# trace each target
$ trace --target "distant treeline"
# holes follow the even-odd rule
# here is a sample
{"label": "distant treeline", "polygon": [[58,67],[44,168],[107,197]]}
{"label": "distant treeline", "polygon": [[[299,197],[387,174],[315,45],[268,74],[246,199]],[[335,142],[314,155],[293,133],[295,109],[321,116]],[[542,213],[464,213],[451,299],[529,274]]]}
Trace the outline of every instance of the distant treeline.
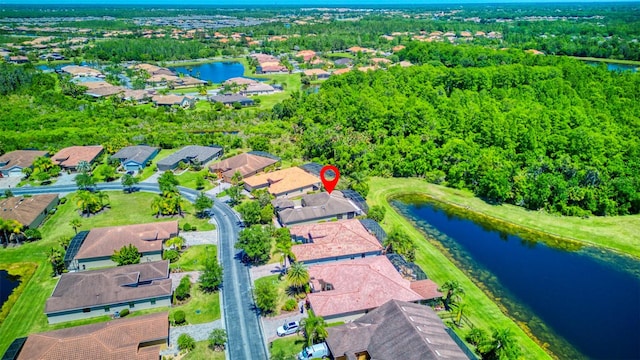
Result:
{"label": "distant treeline", "polygon": [[412,45],[400,53],[401,57],[423,65],[404,69],[397,66],[388,70],[364,73],[355,71],[327,80],[317,94],[302,94],[274,107],[272,117],[292,122],[299,135],[297,144],[306,158],[334,164],[347,174],[356,172],[379,176],[423,177],[428,181],[458,188],[468,188],[489,201],[511,203],[531,209],[543,209],[568,215],[614,215],[640,213],[640,104],[640,78],[639,74],[610,72],[603,66],[590,66],[569,59],[528,55],[512,51],[496,51],[475,47],[420,43]]}

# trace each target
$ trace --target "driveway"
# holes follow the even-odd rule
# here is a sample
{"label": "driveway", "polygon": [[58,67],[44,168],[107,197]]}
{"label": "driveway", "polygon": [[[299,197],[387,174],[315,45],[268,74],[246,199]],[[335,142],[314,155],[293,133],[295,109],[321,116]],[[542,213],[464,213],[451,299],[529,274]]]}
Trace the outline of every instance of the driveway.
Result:
{"label": "driveway", "polygon": [[276,332],[278,327],[282,326],[285,322],[296,321],[301,321],[302,319],[307,317],[307,311],[308,310],[304,309],[304,313],[300,313],[300,306],[303,302],[302,300],[298,305],[296,310],[282,314],[272,317],[261,317],[264,331],[264,338],[269,342],[279,338]]}
{"label": "driveway", "polygon": [[[22,179],[19,177],[2,177],[4,178],[0,178],[0,188],[5,188],[12,189],[16,188],[19,183]],[[0,194],[0,195],[4,195],[5,194]]]}
{"label": "driveway", "polygon": [[281,264],[276,263],[274,264],[270,264],[259,266],[255,266],[250,268],[250,273],[252,283],[253,282],[258,279],[264,277],[272,275],[281,274]]}
{"label": "driveway", "polygon": [[76,185],[75,181],[76,173],[73,173],[69,174],[65,172],[61,172],[59,177],[56,178],[55,185],[61,185],[59,186],[66,185]]}
{"label": "driveway", "polygon": [[218,245],[218,233],[217,229],[212,231],[203,231],[187,232],[183,231],[179,235],[185,239],[186,245],[190,246],[197,245],[211,244]]}

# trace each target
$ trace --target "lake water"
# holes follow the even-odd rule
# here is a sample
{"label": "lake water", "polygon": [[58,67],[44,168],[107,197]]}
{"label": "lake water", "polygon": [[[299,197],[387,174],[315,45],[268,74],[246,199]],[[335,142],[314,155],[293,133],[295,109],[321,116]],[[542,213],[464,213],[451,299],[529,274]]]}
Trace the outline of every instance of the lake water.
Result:
{"label": "lake water", "polygon": [[[419,228],[433,237],[435,242],[442,244],[460,268],[472,276],[476,283],[483,283],[490,291],[508,310],[511,316],[526,323],[539,340],[550,344],[550,349],[562,359],[585,357],[599,359],[640,359],[640,260],[589,247],[578,247],[572,251],[553,248],[543,243],[524,239],[498,230],[490,224],[479,224],[444,211],[429,203],[424,197],[407,196],[394,199],[391,204]],[[430,269],[424,269],[428,275]]]}
{"label": "lake water", "polygon": [[[634,65],[621,64],[613,63],[606,63],[608,71],[627,71],[636,72],[639,70],[637,70],[640,66]],[[587,64],[594,66],[599,66],[600,62],[587,61]]]}
{"label": "lake water", "polygon": [[244,68],[242,64],[238,62],[212,62],[214,63],[209,63],[194,65],[175,67],[170,67],[171,70],[203,80],[213,83],[221,83],[230,78],[237,77],[242,77],[244,73]]}
{"label": "lake water", "polygon": [[19,277],[10,275],[6,270],[0,270],[0,309],[8,298],[14,289],[20,284]]}

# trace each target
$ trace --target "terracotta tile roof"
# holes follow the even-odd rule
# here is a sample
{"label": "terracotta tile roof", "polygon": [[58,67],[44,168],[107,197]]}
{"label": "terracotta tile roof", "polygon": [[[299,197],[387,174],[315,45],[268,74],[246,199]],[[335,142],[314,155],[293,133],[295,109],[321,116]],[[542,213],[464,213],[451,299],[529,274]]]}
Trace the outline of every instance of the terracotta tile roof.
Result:
{"label": "terracotta tile roof", "polygon": [[164,222],[99,228],[95,228],[90,231],[75,258],[83,259],[110,256],[117,250],[127,245],[132,244],[143,254],[148,252],[159,251],[162,249],[163,241],[178,235],[179,230],[177,221]]}
{"label": "terracotta tile roof", "polygon": [[19,354],[18,360],[114,360],[128,359],[133,360],[158,360],[161,344],[147,346],[143,343],[162,341],[166,343],[169,336],[168,312],[154,314],[115,320],[101,323],[75,327],[30,335]]}
{"label": "terracotta tile roof", "polygon": [[306,76],[310,76],[317,75],[315,76],[322,75],[329,75],[329,73],[328,72],[321,69],[307,69],[309,70],[304,70],[303,74],[304,73]]}
{"label": "terracotta tile roof", "polygon": [[342,69],[337,69],[332,72],[332,74],[337,75],[343,74],[351,71],[351,69],[349,68],[344,68]]}
{"label": "terracotta tile roof", "polygon": [[434,311],[427,306],[396,300],[391,300],[365,315],[349,323],[327,329],[328,333],[327,344],[333,356],[337,358],[344,356],[348,358],[355,358],[355,354],[366,350],[371,359],[435,360],[440,359],[468,359],[464,352],[448,334],[442,321]]}
{"label": "terracotta tile roof", "polygon": [[95,146],[74,146],[62,149],[52,157],[53,161],[58,163],[61,166],[67,168],[75,168],[81,160],[88,161],[89,163],[93,162],[98,155],[103,152],[103,146],[99,145]]}
{"label": "terracotta tile roof", "polygon": [[34,160],[38,157],[47,156],[47,151],[29,150],[17,150],[7,153],[0,156],[0,170],[7,170],[16,167],[20,168],[24,168],[31,167]]}
{"label": "terracotta tile roof", "polygon": [[[359,259],[312,266],[308,269],[313,290],[308,296],[312,308],[317,315],[324,316],[333,316],[375,308],[392,299],[413,302],[425,299],[424,297],[411,289],[410,281],[403,278],[384,255]],[[323,284],[330,284],[334,289],[327,291],[321,291]]]}
{"label": "terracotta tile roof", "polygon": [[254,188],[268,185],[268,190],[270,194],[278,195],[304,188],[315,186],[319,188],[321,180],[298,167],[293,167],[285,169],[257,175],[252,176],[244,179],[245,183],[246,184]]}
{"label": "terracotta tile roof", "polygon": [[58,200],[58,194],[45,194],[43,195],[34,195],[26,198],[21,196],[0,199],[0,218],[16,220],[25,226],[29,227],[37,218],[41,214],[44,212],[51,203]]}
{"label": "terracotta tile roof", "polygon": [[257,81],[252,79],[241,77],[235,77],[227,80],[222,83],[226,85],[226,84],[231,85],[231,84],[244,85],[256,84],[259,82]]}
{"label": "terracotta tile roof", "polygon": [[[172,295],[171,279],[169,279],[169,260],[165,261],[147,262],[141,264],[122,266],[100,270],[66,273],[61,276],[51,296],[46,302],[44,312],[47,314],[113,304],[124,303],[137,300]],[[139,284],[146,281],[150,284]]]}
{"label": "terracotta tile roof", "polygon": [[426,299],[430,299],[439,298],[444,295],[438,291],[439,286],[433,281],[429,279],[423,279],[425,280],[412,281],[410,285],[411,289],[422,296]]}
{"label": "terracotta tile roof", "polygon": [[269,166],[275,164],[277,160],[248,153],[244,153],[229,158],[212,165],[208,168],[213,172],[221,171],[223,176],[226,178],[231,178],[237,170],[244,177],[255,172],[260,171]]}
{"label": "terracotta tile roof", "polygon": [[347,255],[358,255],[369,252],[378,251],[382,251],[382,246],[375,236],[369,233],[359,220],[355,219],[352,219],[343,221],[293,226],[290,228],[291,236],[298,238],[302,238],[309,243],[292,246],[291,250],[295,256],[296,260],[302,262],[317,259],[321,259]]}

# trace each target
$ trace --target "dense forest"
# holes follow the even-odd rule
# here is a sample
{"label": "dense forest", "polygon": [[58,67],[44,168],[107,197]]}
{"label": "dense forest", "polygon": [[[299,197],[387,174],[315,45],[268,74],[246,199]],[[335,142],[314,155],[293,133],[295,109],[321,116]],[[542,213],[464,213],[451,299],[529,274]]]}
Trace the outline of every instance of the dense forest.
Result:
{"label": "dense forest", "polygon": [[[640,213],[640,78],[637,74],[610,72],[604,67],[591,66],[567,59],[533,56],[468,47],[421,44],[408,46],[399,56],[425,65],[404,69],[397,66],[388,70],[364,73],[356,71],[326,80],[317,94],[302,94],[274,107],[273,117],[291,121],[299,134],[298,143],[306,158],[333,163],[347,173],[362,172],[377,176],[418,177],[457,188],[468,188],[489,201],[513,203],[531,209],[544,209],[569,215],[619,215]],[[474,67],[461,67],[468,57],[476,59]]]}

